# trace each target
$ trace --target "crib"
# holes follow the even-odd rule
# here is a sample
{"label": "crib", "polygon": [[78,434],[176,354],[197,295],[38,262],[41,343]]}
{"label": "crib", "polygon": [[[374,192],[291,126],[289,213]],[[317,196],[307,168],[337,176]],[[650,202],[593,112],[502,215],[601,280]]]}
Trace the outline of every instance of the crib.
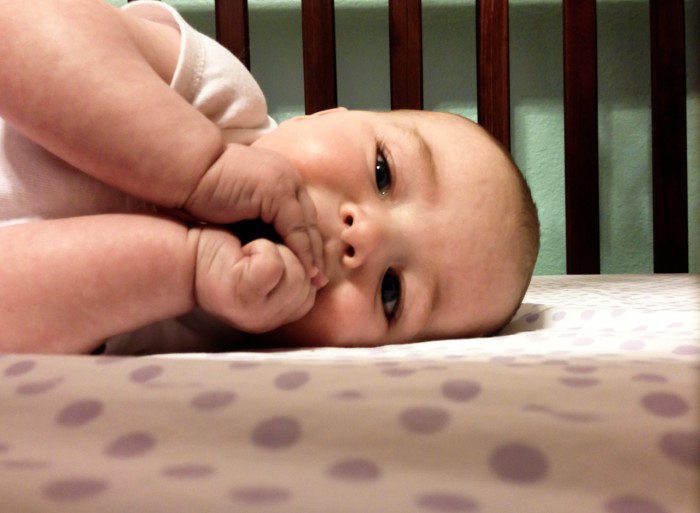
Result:
{"label": "crib", "polygon": [[[519,512],[692,513],[700,511],[700,279],[688,245],[694,236],[689,209],[689,180],[698,170],[688,166],[686,28],[691,23],[683,0],[649,1],[652,137],[653,271],[645,274],[601,274],[597,6],[594,0],[562,1],[564,95],[566,274],[535,276],[518,314],[498,335],[487,338],[431,341],[398,346],[165,355],[143,357],[0,355],[0,511],[289,512]],[[508,0],[477,0],[474,6],[478,121],[508,148],[517,134],[512,128]],[[341,0],[301,0],[305,112],[310,113],[338,105],[334,18]],[[429,1],[389,0],[390,108],[424,108],[422,13]],[[207,6],[219,41],[254,70],[247,0],[218,0]]]}

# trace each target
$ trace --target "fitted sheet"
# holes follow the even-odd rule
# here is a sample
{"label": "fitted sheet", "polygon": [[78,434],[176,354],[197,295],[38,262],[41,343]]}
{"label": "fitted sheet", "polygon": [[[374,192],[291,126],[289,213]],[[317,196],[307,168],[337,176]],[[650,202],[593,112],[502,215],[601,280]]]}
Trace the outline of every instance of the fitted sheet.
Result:
{"label": "fitted sheet", "polygon": [[0,512],[86,511],[197,512],[263,511],[268,512],[574,512],[651,513],[700,511],[700,275],[648,275],[630,276],[536,277],[517,315],[498,337],[452,340],[363,349],[321,349],[272,352],[126,357],[4,355],[0,357]]}

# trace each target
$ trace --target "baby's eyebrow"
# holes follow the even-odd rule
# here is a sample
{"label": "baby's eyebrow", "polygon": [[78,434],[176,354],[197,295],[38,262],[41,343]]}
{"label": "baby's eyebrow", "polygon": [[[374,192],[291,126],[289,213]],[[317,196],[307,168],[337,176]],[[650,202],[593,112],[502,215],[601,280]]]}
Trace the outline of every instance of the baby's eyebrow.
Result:
{"label": "baby's eyebrow", "polygon": [[426,163],[427,177],[430,183],[436,188],[438,184],[438,175],[433,154],[432,149],[421,134],[416,125],[413,124],[408,126],[406,132],[409,137],[413,139],[418,149],[419,157],[421,161]]}

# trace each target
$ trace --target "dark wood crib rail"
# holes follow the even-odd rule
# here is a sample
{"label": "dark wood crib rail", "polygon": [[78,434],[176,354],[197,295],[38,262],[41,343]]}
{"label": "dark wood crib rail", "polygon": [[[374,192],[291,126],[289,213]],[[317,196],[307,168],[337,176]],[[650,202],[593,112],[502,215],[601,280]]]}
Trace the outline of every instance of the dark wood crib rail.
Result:
{"label": "dark wood crib rail", "polygon": [[686,84],[686,72],[684,6],[683,0],[650,0],[651,73],[652,77],[652,141],[654,236],[654,267],[656,272],[688,272],[688,214]]}
{"label": "dark wood crib rail", "polygon": [[[652,97],[652,132],[654,272],[688,272],[688,233],[684,5],[683,0],[650,0]],[[567,272],[571,274],[600,273],[600,240],[599,231],[596,0],[563,0],[564,64],[565,153]],[[476,0],[477,17],[477,102],[479,122],[510,149],[510,98],[509,91],[508,0]],[[302,0],[302,22],[306,113],[337,106],[337,97],[333,0]],[[389,28],[391,79],[391,108],[423,108],[421,0],[389,0]],[[249,66],[247,0],[215,0],[218,39]]]}

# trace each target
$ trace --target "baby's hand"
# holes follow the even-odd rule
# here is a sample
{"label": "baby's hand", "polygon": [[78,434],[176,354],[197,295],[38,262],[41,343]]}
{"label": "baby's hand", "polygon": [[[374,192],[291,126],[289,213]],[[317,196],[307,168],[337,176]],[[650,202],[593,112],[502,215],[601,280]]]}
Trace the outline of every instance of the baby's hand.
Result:
{"label": "baby's hand", "polygon": [[186,210],[197,219],[218,224],[227,224],[246,219],[260,218],[265,222],[274,226],[288,248],[298,257],[307,273],[319,287],[325,285],[322,239],[318,230],[316,210],[302,183],[299,173],[291,161],[276,152],[240,145],[232,144],[209,169],[185,204]]}
{"label": "baby's hand", "polygon": [[222,319],[239,330],[250,333],[259,333],[268,331],[298,319],[307,313],[313,305],[317,288],[311,281],[298,258],[286,246],[263,239],[256,240],[242,247],[236,237],[223,230],[214,228],[205,228],[200,231],[197,247],[195,281],[195,294],[198,305],[208,312]]}

